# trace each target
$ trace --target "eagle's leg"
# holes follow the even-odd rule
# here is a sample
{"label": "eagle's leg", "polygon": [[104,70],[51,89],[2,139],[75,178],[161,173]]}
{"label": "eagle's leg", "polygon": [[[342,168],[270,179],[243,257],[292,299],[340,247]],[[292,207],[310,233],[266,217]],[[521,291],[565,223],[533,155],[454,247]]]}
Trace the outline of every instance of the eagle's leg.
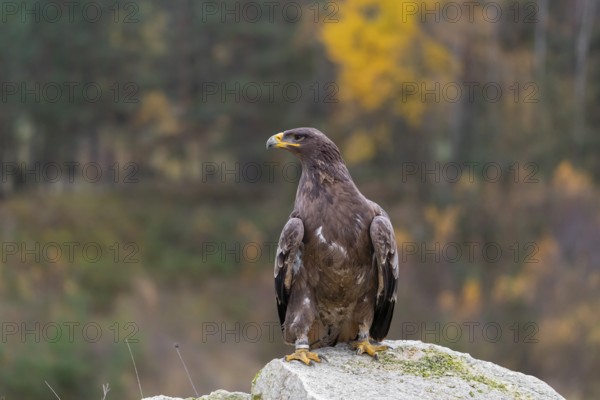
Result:
{"label": "eagle's leg", "polygon": [[302,362],[307,365],[311,365],[311,361],[320,362],[322,361],[318,354],[309,351],[309,347],[308,340],[306,336],[304,336],[295,341],[295,352],[289,355],[285,356],[285,361],[297,360]]}
{"label": "eagle's leg", "polygon": [[358,355],[365,353],[378,360],[378,352],[384,351],[388,349],[388,346],[382,345],[371,344],[369,340],[369,334],[368,327],[365,331],[362,325],[358,336],[358,340],[350,343],[350,347],[357,352]]}

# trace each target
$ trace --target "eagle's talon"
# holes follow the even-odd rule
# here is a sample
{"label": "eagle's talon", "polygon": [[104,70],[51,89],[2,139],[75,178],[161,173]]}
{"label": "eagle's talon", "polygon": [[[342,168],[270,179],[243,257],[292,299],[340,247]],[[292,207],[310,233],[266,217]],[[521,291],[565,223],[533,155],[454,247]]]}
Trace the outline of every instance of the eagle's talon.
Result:
{"label": "eagle's talon", "polygon": [[351,348],[357,350],[357,355],[362,355],[360,354],[366,353],[378,361],[378,352],[384,351],[388,349],[388,346],[382,345],[375,345],[371,344],[368,340],[353,342],[350,344]]}
{"label": "eagle's talon", "polygon": [[308,366],[314,366],[313,361],[321,363],[321,360],[318,354],[308,351],[308,349],[298,349],[293,353],[284,357],[287,362],[293,360],[297,360],[302,362]]}

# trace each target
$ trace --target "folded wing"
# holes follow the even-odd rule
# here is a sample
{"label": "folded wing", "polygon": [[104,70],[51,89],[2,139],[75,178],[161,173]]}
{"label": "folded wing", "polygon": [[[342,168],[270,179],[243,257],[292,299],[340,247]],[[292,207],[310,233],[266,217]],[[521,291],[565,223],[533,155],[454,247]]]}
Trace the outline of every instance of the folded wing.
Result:
{"label": "folded wing", "polygon": [[274,271],[277,306],[280,323],[283,326],[285,319],[290,292],[294,276],[302,265],[302,255],[303,245],[302,241],[304,234],[304,226],[302,220],[298,218],[290,218],[284,227],[280,237],[276,253]]}
{"label": "folded wing", "polygon": [[374,218],[370,227],[370,235],[374,249],[373,258],[373,267],[378,269],[378,286],[374,317],[370,330],[371,337],[377,341],[382,340],[388,333],[390,326],[396,301],[397,281],[399,272],[397,247],[393,228],[387,215],[379,215]]}

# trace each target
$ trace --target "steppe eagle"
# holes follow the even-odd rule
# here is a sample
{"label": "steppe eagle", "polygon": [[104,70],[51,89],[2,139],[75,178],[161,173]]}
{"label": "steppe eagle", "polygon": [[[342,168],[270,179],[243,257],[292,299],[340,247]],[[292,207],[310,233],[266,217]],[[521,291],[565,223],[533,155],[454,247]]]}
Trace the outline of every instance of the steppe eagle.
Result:
{"label": "steppe eagle", "polygon": [[363,196],[354,183],[337,147],[325,134],[314,128],[296,128],[274,135],[268,139],[266,147],[287,149],[301,161],[302,170],[293,210],[281,233],[276,254],[274,273],[277,307],[285,343],[295,344],[295,352],[285,357],[287,361],[298,360],[308,365],[313,361],[320,362],[322,358],[308,350],[324,346],[332,346],[339,342],[348,342],[358,354],[366,353],[377,359],[377,353],[387,348],[371,341],[380,342],[388,333],[394,310],[399,269],[397,247],[393,227],[387,214],[381,207]]}

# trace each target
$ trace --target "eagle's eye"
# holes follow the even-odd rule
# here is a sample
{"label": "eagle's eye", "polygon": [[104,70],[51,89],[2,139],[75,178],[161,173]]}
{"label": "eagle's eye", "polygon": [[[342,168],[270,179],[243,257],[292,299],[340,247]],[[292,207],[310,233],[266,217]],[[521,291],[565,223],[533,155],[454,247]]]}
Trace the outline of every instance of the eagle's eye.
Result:
{"label": "eagle's eye", "polygon": [[296,134],[293,136],[295,141],[297,142],[302,141],[305,137],[304,135]]}

